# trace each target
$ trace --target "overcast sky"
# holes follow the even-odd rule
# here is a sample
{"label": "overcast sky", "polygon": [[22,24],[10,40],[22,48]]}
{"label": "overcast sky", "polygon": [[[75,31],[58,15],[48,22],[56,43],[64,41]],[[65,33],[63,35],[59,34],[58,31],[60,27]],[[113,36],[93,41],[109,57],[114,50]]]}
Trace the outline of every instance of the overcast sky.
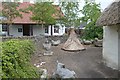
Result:
{"label": "overcast sky", "polygon": [[[99,5],[99,2],[102,10],[102,11],[114,1],[115,0],[95,0],[97,4],[98,3]],[[84,5],[84,0],[79,0],[80,2],[80,7],[78,8],[82,9]],[[56,3],[60,0],[55,0],[55,4],[58,4]],[[83,16],[81,13],[80,16]],[[66,1],[67,1],[68,0],[66,0]]]}
{"label": "overcast sky", "polygon": [[[104,9],[111,3],[115,0],[94,0],[97,2],[95,3],[100,3],[101,4],[101,8]],[[80,1],[80,2],[81,6],[80,4],[81,10],[84,5],[84,0],[40,0],[43,1],[56,1],[54,2],[63,1]],[[19,0],[22,1],[37,1],[35,0]],[[13,1],[15,0],[10,0]],[[1,1],[3,0],[0,0]]]}
{"label": "overcast sky", "polygon": [[104,9],[115,0],[95,0],[96,2],[101,4],[101,8]]}
{"label": "overcast sky", "polygon": [[[101,4],[101,8],[104,9],[111,3],[115,0],[94,0],[97,2],[95,3],[100,3]],[[81,5],[81,9],[84,5],[84,0],[80,0]],[[60,0],[55,0],[56,4],[57,2],[58,1]]]}

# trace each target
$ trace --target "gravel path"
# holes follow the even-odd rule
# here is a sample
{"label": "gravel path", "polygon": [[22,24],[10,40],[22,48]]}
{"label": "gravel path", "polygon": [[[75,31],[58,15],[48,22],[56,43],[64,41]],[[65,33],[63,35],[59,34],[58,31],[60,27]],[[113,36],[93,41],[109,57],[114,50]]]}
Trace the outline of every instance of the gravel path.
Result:
{"label": "gravel path", "polygon": [[56,68],[57,62],[56,64],[57,59],[58,61],[65,64],[66,68],[71,69],[69,70],[74,70],[76,73],[76,77],[79,78],[116,78],[118,76],[118,72],[107,67],[103,64],[102,57],[102,48],[100,47],[86,46],[87,49],[83,51],[74,52],[70,52],[62,50],[61,49],[62,44],[58,46],[52,46],[51,49],[53,51],[53,55],[51,56],[45,56],[41,55],[44,53],[42,51],[43,49],[40,50],[40,46],[39,48],[40,52],[35,54],[35,55],[32,56],[32,61],[31,59],[32,64],[34,64],[42,62],[47,62],[40,67],[41,68],[46,68],[48,71],[48,76],[51,76],[55,70]]}

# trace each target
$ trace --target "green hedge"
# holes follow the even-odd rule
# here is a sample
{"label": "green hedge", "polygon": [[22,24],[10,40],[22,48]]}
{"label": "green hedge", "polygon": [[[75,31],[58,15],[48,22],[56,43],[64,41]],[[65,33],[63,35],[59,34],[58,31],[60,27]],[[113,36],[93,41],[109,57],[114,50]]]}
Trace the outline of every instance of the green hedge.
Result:
{"label": "green hedge", "polygon": [[33,55],[34,51],[34,47],[32,42],[28,40],[9,40],[11,41],[2,42],[2,78],[39,78],[40,76],[40,72],[38,71],[41,71],[37,69],[37,68],[30,64],[30,58],[32,53]]}

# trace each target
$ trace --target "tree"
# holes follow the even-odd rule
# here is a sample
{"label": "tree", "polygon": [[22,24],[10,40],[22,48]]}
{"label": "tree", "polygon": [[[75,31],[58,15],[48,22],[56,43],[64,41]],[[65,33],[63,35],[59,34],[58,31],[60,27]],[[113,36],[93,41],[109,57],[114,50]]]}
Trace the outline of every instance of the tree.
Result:
{"label": "tree", "polygon": [[[74,27],[77,26],[75,27],[79,26],[77,25],[79,22],[79,15],[78,15],[80,10],[79,9],[79,3],[77,2],[62,2],[61,4],[63,12],[64,10],[64,15],[63,20],[64,24],[69,27]],[[62,47],[63,50],[71,51],[75,51],[84,50],[85,49],[83,45],[81,43],[77,37],[76,32],[75,34],[74,28],[71,28],[69,32],[69,37]]]}
{"label": "tree", "polygon": [[28,11],[29,9],[32,13],[32,15],[31,20],[35,21],[39,24],[42,24],[42,28],[44,24],[55,24],[55,17],[54,19],[53,14],[55,14],[55,9],[51,2],[44,2],[38,3],[38,2],[28,8]]}
{"label": "tree", "polygon": [[79,7],[79,3],[77,2],[61,2],[60,4],[62,11],[63,9],[64,17],[62,19],[64,24],[69,27],[74,26],[74,27],[77,26],[79,26],[75,24],[78,22],[79,18],[79,11],[80,13]]}
{"label": "tree", "polygon": [[[20,6],[19,5],[17,2],[3,2],[2,5],[3,9],[2,10],[2,16],[6,17],[7,18],[7,22],[4,23],[7,23],[8,27],[8,30],[9,30],[10,24],[11,26],[13,22],[13,20],[17,17],[21,17],[22,19],[22,14],[20,14],[20,11],[16,8]],[[9,31],[8,31],[8,36],[9,35]]]}
{"label": "tree", "polygon": [[100,8],[100,4],[96,4],[95,1],[91,1],[93,2],[86,0],[85,0],[85,4],[82,10],[81,11],[84,16],[81,18],[81,22],[83,23],[87,23],[86,28],[85,26],[84,34],[83,38],[88,39],[93,39],[97,37],[100,38],[102,38],[103,32],[103,31],[102,27],[99,27],[95,25],[97,20],[101,13]]}

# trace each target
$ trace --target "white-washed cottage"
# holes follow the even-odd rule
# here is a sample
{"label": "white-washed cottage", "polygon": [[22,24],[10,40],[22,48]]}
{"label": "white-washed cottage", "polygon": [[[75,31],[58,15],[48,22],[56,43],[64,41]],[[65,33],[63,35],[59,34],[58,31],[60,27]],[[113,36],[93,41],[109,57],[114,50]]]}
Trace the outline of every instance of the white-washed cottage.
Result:
{"label": "white-washed cottage", "polygon": [[[8,28],[10,29],[6,28],[9,27],[5,24],[2,24],[2,31],[9,33],[10,36],[40,36],[41,34],[47,36],[52,36],[50,35],[56,36],[60,36],[64,34],[65,32],[65,26],[61,24],[57,23],[57,24],[44,25],[44,27],[42,28],[40,23],[38,26],[38,24],[30,19],[30,18],[32,15],[32,13],[25,13],[21,12],[22,14],[22,18],[18,17],[13,20],[13,24]],[[27,2],[23,2],[22,4],[21,2],[18,8],[19,9],[23,9],[27,8],[29,5],[33,5],[31,3]],[[59,15],[64,16],[62,12],[60,7],[56,5],[52,5],[59,11],[60,11]],[[59,20],[59,17],[58,16],[53,14],[53,17],[57,20]]]}
{"label": "white-washed cottage", "polygon": [[108,66],[114,69],[119,69],[120,71],[120,64],[119,66],[120,62],[119,58],[120,52],[120,0],[116,0],[106,8],[98,19],[97,21],[97,25],[102,26],[104,26],[104,34],[103,39],[104,37],[103,42],[103,57],[105,61],[105,62],[107,65]]}

